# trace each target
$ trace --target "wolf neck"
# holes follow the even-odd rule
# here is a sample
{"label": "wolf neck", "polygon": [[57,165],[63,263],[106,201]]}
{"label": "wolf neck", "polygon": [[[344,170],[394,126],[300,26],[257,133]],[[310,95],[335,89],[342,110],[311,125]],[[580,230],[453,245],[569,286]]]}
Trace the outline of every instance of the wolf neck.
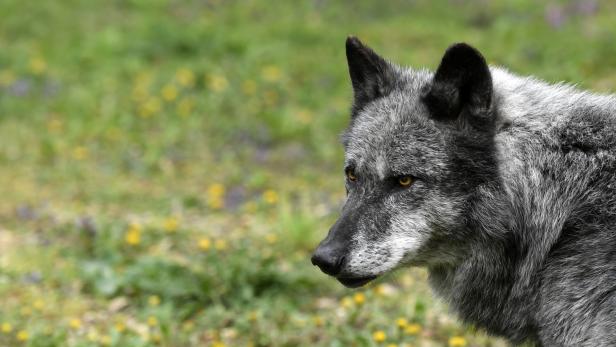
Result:
{"label": "wolf neck", "polygon": [[[580,113],[580,108],[616,109],[614,98],[577,91],[573,87],[562,85],[550,85],[534,79],[515,76],[501,69],[493,68],[494,104],[500,126],[495,139],[495,146],[499,179],[497,185],[481,188],[466,211],[468,235],[482,235],[473,240],[474,246],[458,264],[430,267],[430,277],[434,288],[451,303],[463,319],[518,342],[535,335],[534,311],[537,305],[539,273],[552,247],[559,239],[563,228],[585,183],[582,179],[576,181],[575,186],[563,187],[563,171],[554,164],[560,157],[555,146],[557,130],[566,127],[572,116]],[[541,180],[547,171],[552,180]]]}
{"label": "wolf neck", "polygon": [[612,96],[595,94],[578,90],[573,86],[562,83],[550,84],[532,77],[523,77],[515,75],[502,68],[491,67],[494,91],[494,107],[498,114],[499,121],[503,123],[514,122],[527,123],[539,130],[543,130],[551,126],[556,122],[568,118],[573,112],[581,107],[588,107],[608,109],[613,108],[615,100]]}

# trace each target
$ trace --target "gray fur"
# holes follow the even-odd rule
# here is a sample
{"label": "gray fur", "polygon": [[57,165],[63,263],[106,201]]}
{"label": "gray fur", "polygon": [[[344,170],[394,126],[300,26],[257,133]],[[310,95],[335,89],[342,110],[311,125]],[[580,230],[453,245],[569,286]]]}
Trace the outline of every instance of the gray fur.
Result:
{"label": "gray fur", "polygon": [[[358,90],[363,84],[353,83],[356,98],[350,125],[342,137],[345,150],[345,166],[353,166],[357,181],[347,181],[348,198],[339,219],[316,252],[337,253],[339,268],[328,272],[340,279],[361,278],[368,280],[402,266],[423,266],[429,269],[431,284],[437,294],[447,300],[462,319],[508,339],[516,344],[529,341],[542,346],[616,346],[616,165],[616,98],[583,92],[566,85],[551,85],[532,78],[518,77],[501,68],[490,67],[492,92],[447,109],[463,111],[448,121],[436,116],[424,97],[435,82],[434,73],[426,70],[404,69],[387,62],[387,75],[371,79],[368,73],[362,80],[380,84],[369,100]],[[395,177],[410,175],[416,179],[408,189],[396,186]],[[357,41],[347,42],[347,55],[352,61],[354,49],[368,49]],[[474,109],[473,102],[488,101],[489,110]],[[446,98],[453,93],[446,90],[441,94]],[[374,53],[369,49],[359,59]]]}

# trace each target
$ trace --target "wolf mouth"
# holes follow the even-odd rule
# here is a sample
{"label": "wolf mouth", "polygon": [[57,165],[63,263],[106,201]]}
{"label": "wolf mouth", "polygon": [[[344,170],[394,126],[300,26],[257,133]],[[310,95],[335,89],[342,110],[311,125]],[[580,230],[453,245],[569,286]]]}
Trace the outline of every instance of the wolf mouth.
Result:
{"label": "wolf mouth", "polygon": [[336,279],[346,287],[351,288],[357,288],[363,286],[373,280],[377,278],[377,276],[369,276],[365,277],[355,277],[351,278],[347,277],[339,277]]}

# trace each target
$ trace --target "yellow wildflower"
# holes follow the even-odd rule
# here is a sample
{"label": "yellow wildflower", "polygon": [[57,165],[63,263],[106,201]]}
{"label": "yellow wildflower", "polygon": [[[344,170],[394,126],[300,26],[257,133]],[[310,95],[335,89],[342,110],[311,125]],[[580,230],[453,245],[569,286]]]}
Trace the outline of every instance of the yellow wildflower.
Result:
{"label": "yellow wildflower", "polygon": [[160,333],[154,333],[152,336],[152,341],[155,343],[159,343],[162,339],[162,337]]}
{"label": "yellow wildflower", "polygon": [[126,325],[122,322],[116,322],[115,327],[116,330],[121,333],[122,332],[126,330]]}
{"label": "yellow wildflower", "polygon": [[448,346],[451,347],[465,347],[467,343],[466,339],[464,337],[460,336],[454,336],[456,337],[451,337],[448,342]]}
{"label": "yellow wildflower", "polygon": [[29,71],[36,75],[40,75],[44,73],[46,71],[47,65],[47,64],[43,58],[39,57],[34,57],[36,58],[32,58],[29,62]]}
{"label": "yellow wildflower", "polygon": [[366,299],[364,294],[360,292],[354,294],[353,299],[356,304],[361,305],[365,302]]}
{"label": "yellow wildflower", "polygon": [[7,70],[4,70],[0,71],[0,86],[6,86],[10,85],[15,82],[16,78],[16,77],[13,71]]}
{"label": "yellow wildflower", "polygon": [[176,217],[171,216],[165,219],[163,224],[163,228],[168,232],[176,232],[179,227],[179,219]]}
{"label": "yellow wildflower", "polygon": [[22,330],[18,332],[16,336],[17,340],[23,342],[28,340],[29,339],[29,335],[26,330]]}
{"label": "yellow wildflower", "polygon": [[148,299],[148,304],[151,306],[158,306],[160,303],[160,297],[156,295],[150,295]]}
{"label": "yellow wildflower", "polygon": [[211,346],[214,347],[226,347],[226,346],[223,342],[219,341],[214,341]]}
{"label": "yellow wildflower", "polygon": [[149,316],[147,319],[147,324],[152,327],[154,327],[158,325],[158,319],[154,316]]}
{"label": "yellow wildflower", "polygon": [[387,347],[398,347],[398,345],[394,343],[389,343],[391,344],[387,344]]}
{"label": "yellow wildflower", "polygon": [[81,328],[82,324],[81,320],[77,318],[72,318],[69,322],[69,326],[74,329],[78,329]]}
{"label": "yellow wildflower", "polygon": [[147,118],[157,113],[161,110],[161,103],[159,99],[155,97],[151,97],[143,103],[139,109],[139,113],[143,118]]}
{"label": "yellow wildflower", "polygon": [[44,308],[44,304],[43,300],[39,299],[38,299],[34,301],[33,306],[36,310],[42,310]]}
{"label": "yellow wildflower", "polygon": [[90,342],[98,342],[99,340],[99,335],[97,331],[92,329],[93,330],[88,331],[87,338]]}
{"label": "yellow wildflower", "polygon": [[313,117],[312,113],[306,110],[300,110],[296,112],[296,116],[301,124],[308,124],[312,121]]}
{"label": "yellow wildflower", "polygon": [[5,322],[0,326],[0,330],[4,333],[7,334],[11,332],[12,332],[13,328],[11,324],[7,322]]}
{"label": "yellow wildflower", "polygon": [[47,127],[50,132],[57,132],[61,130],[63,125],[62,126],[62,122],[59,119],[55,118],[51,118],[47,123]]}
{"label": "yellow wildflower", "polygon": [[125,236],[125,241],[128,245],[135,246],[141,243],[141,234],[140,229],[134,228],[129,228],[126,233]]}
{"label": "yellow wildflower", "polygon": [[313,318],[314,324],[318,327],[320,327],[324,325],[324,320],[321,316],[315,315]]}
{"label": "yellow wildflower", "polygon": [[228,88],[228,82],[226,78],[224,76],[220,75],[211,75],[207,80],[207,84],[209,88],[210,89],[215,92],[221,92]]}
{"label": "yellow wildflower", "polygon": [[184,331],[191,331],[194,327],[194,322],[191,320],[189,320],[184,323],[183,323],[182,327]]}
{"label": "yellow wildflower", "polygon": [[225,188],[222,184],[213,184],[208,188],[207,195],[207,202],[210,208],[217,209],[221,209],[224,205],[224,200]]}
{"label": "yellow wildflower", "polygon": [[184,87],[191,87],[194,85],[195,81],[195,77],[194,72],[187,68],[181,68],[176,71],[176,73],[175,78],[180,85]]}
{"label": "yellow wildflower", "polygon": [[270,233],[265,236],[266,241],[270,244],[275,244],[278,239],[277,235]]}
{"label": "yellow wildflower", "polygon": [[406,334],[411,335],[416,335],[420,333],[422,329],[421,325],[416,323],[412,323],[407,325],[404,330]]}
{"label": "yellow wildflower", "polygon": [[107,335],[102,335],[100,339],[100,343],[105,346],[111,345],[112,341],[112,340],[111,336]]}
{"label": "yellow wildflower", "polygon": [[72,154],[73,158],[76,160],[83,160],[87,159],[89,153],[87,148],[83,146],[79,146],[75,148],[74,147]]}
{"label": "yellow wildflower", "polygon": [[198,241],[198,245],[201,250],[209,250],[211,246],[211,243],[210,239],[206,238],[202,238]]}
{"label": "yellow wildflower", "polygon": [[257,84],[252,80],[247,80],[242,83],[242,90],[244,94],[249,95],[254,95],[256,92],[257,88]]}
{"label": "yellow wildflower", "polygon": [[263,193],[263,200],[268,204],[272,205],[278,202],[279,198],[278,194],[276,191],[269,189]]}
{"label": "yellow wildflower", "polygon": [[408,321],[405,318],[401,317],[396,320],[396,324],[399,328],[403,329],[404,328],[408,325]]}
{"label": "yellow wildflower", "polygon": [[341,306],[345,307],[343,308],[348,308],[352,306],[353,302],[353,300],[349,297],[343,297],[341,301]]}
{"label": "yellow wildflower", "polygon": [[173,85],[169,84],[162,88],[161,95],[164,100],[168,102],[174,101],[177,97],[178,96],[178,92],[177,88]]}
{"label": "yellow wildflower", "polygon": [[271,65],[263,68],[261,72],[263,79],[269,82],[276,82],[280,80],[282,76],[282,73],[280,69],[276,66]]}
{"label": "yellow wildflower", "polygon": [[194,102],[192,99],[184,98],[178,103],[176,108],[178,113],[182,116],[187,116],[191,114],[193,110],[194,106]]}
{"label": "yellow wildflower", "polygon": [[215,241],[215,248],[218,250],[223,250],[227,249],[227,241],[222,239],[219,239]]}
{"label": "yellow wildflower", "polygon": [[263,96],[265,104],[268,106],[274,106],[278,101],[279,97],[277,92],[273,90],[268,90],[270,91],[266,91]]}
{"label": "yellow wildflower", "polygon": [[386,340],[386,335],[384,331],[380,330],[376,331],[372,334],[372,336],[373,340],[378,343],[383,342]]}

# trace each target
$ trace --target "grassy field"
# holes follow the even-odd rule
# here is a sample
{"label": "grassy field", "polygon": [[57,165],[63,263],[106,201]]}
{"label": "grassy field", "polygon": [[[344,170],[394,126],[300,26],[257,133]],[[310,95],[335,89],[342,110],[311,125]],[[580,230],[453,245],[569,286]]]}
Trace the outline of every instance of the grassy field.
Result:
{"label": "grassy field", "polygon": [[616,4],[605,1],[569,1],[540,5],[533,0],[499,1],[233,1],[217,0],[37,1],[1,0],[0,11],[0,346],[505,346],[504,342],[457,322],[443,303],[431,297],[424,270],[406,269],[367,287],[351,292],[310,265],[309,254],[335,219],[344,195],[341,148],[337,137],[347,123],[351,92],[344,55],[344,39],[349,34],[357,35],[379,52],[400,64],[434,68],[447,45],[464,40],[480,48],[492,64],[503,65],[520,74],[533,74],[550,81],[571,81],[599,92],[616,90]]}

